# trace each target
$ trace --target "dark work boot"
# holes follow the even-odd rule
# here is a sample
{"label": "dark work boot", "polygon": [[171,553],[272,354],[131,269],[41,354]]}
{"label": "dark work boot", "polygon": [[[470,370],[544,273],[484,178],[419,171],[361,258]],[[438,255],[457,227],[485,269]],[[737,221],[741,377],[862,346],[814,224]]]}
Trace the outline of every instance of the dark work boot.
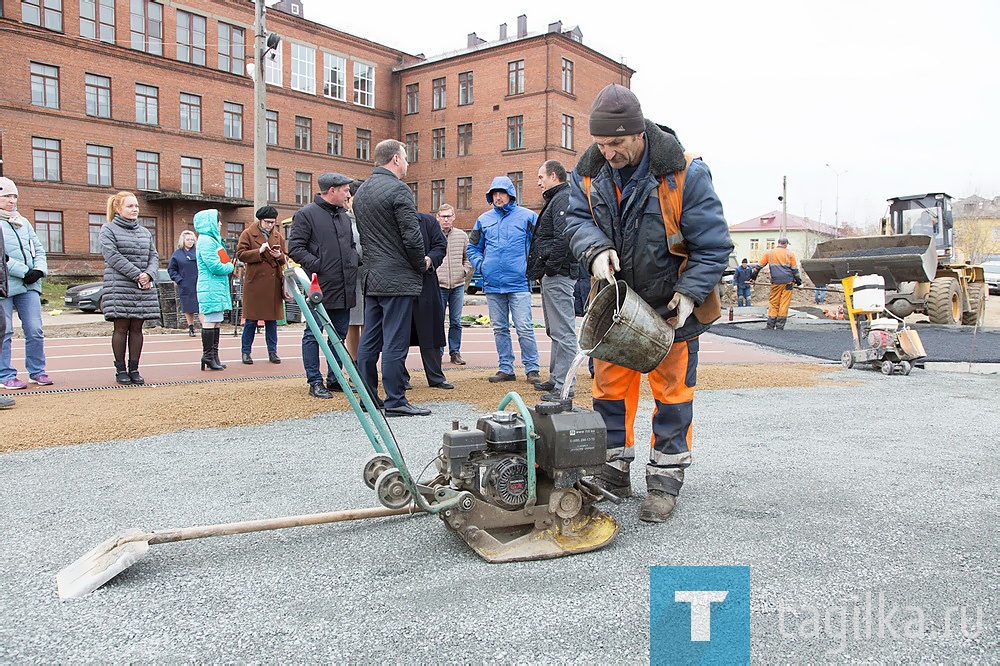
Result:
{"label": "dark work boot", "polygon": [[118,384],[128,385],[132,383],[131,377],[126,370],[126,366],[124,362],[115,361],[116,375],[115,379]]}
{"label": "dark work boot", "polygon": [[785,326],[787,319],[786,317],[776,317],[775,320],[775,324],[774,326],[775,330],[783,330]]}
{"label": "dark work boot", "polygon": [[775,329],[776,317],[768,317],[767,322],[765,328],[767,330],[771,330]]}
{"label": "dark work boot", "polygon": [[671,517],[675,507],[676,497],[660,490],[650,489],[646,497],[641,503],[638,514],[639,519],[645,522],[652,522],[657,523],[664,522]]}
{"label": "dark work boot", "polygon": [[129,360],[128,365],[128,375],[133,385],[144,385],[144,378],[138,373],[138,361]]}
{"label": "dark work boot", "polygon": [[605,464],[601,471],[594,478],[594,483],[609,492],[623,499],[628,498],[632,496],[632,490],[629,472],[620,470],[616,467]]}
{"label": "dark work boot", "polygon": [[201,331],[203,350],[203,355],[201,359],[201,370],[209,369],[214,370],[222,370],[223,368],[215,359],[213,352],[213,341],[218,338],[215,334],[220,329],[211,329],[203,328]]}

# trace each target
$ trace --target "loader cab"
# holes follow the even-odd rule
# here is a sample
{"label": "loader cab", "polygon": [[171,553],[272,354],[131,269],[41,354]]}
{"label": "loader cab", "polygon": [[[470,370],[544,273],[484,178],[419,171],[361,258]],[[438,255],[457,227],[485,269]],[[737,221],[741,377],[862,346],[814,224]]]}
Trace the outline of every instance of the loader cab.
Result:
{"label": "loader cab", "polygon": [[925,235],[933,238],[939,262],[946,263],[952,261],[954,253],[953,236],[953,216],[951,202],[952,197],[945,193],[928,193],[926,194],[906,196],[889,199],[889,217],[886,232],[896,235]]}

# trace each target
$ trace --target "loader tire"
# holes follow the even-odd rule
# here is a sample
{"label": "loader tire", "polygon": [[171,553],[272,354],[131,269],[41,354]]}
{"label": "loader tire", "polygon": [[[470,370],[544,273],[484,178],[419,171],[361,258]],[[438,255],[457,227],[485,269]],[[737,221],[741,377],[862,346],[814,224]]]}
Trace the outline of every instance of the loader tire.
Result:
{"label": "loader tire", "polygon": [[968,284],[970,310],[962,314],[962,324],[972,326],[982,322],[985,312],[986,293],[985,284],[977,282]]}
{"label": "loader tire", "polygon": [[961,323],[962,319],[961,297],[958,279],[951,277],[941,277],[934,280],[931,285],[926,302],[926,308],[929,319],[932,324],[954,325]]}

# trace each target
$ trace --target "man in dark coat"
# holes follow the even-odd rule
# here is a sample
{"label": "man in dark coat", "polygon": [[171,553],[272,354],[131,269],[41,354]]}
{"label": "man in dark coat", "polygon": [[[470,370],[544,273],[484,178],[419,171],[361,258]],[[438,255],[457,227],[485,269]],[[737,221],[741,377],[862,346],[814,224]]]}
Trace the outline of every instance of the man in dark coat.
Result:
{"label": "man in dark coat", "polygon": [[[8,295],[8,270],[6,264],[7,257],[5,250],[3,234],[0,232],[0,298],[6,298]],[[0,408],[8,408],[15,405],[15,401],[5,396],[0,396]],[[0,341],[5,334],[6,318],[0,314]],[[0,196],[6,196],[5,184],[0,183]]]}
{"label": "man in dark coat", "polygon": [[[287,242],[289,256],[303,268],[307,274],[316,274],[324,297],[323,304],[339,337],[344,340],[348,331],[350,310],[356,303],[355,282],[357,278],[359,259],[354,243],[351,224],[345,205],[350,196],[349,185],[353,179],[338,173],[324,173],[318,179],[319,192],[312,203],[308,204],[295,213]],[[320,369],[319,346],[310,328],[306,325],[302,341],[302,358],[311,397],[326,399],[333,397],[329,390],[344,391],[339,381],[341,374],[328,365],[325,387]]]}
{"label": "man in dark coat", "polygon": [[[541,280],[541,296],[546,332],[550,336],[551,344],[548,381],[535,384],[536,390],[548,391],[542,396],[542,400],[559,400],[568,371],[578,351],[575,321],[574,292],[579,271],[578,264],[570,251],[565,234],[566,221],[565,214],[569,204],[570,188],[565,167],[558,160],[548,160],[539,167],[537,184],[543,191],[544,204],[539,216],[528,260],[527,277],[531,280]],[[570,378],[570,397],[573,393],[575,376]]]}
{"label": "man in dark coat", "polygon": [[377,366],[380,354],[382,358],[382,379],[386,397],[384,403],[386,416],[428,415],[431,411],[411,405],[406,399],[404,373],[411,331],[414,304],[422,289],[424,273],[433,266],[426,254],[411,190],[403,181],[408,166],[404,144],[396,140],[384,140],[377,145],[373,153],[375,168],[371,176],[359,188],[352,204],[365,256],[362,272],[363,290],[365,297],[365,325],[358,351],[358,367],[377,404]]}
{"label": "man in dark coat", "polygon": [[[453,389],[454,385],[448,382],[442,370],[442,349],[445,343],[444,322],[444,305],[440,295],[436,270],[442,264],[447,251],[447,240],[434,216],[419,212],[420,231],[424,241],[425,255],[431,259],[431,267],[424,272],[422,290],[416,301],[413,311],[410,346],[419,346],[422,364],[430,387],[443,389]],[[408,384],[409,374],[404,369],[404,376]]]}

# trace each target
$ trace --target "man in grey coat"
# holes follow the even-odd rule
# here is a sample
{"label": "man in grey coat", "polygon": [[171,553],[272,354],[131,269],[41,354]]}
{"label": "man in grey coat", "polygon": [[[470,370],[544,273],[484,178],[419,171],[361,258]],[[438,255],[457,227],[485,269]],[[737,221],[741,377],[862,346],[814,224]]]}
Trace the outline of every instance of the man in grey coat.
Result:
{"label": "man in grey coat", "polygon": [[413,416],[430,414],[430,410],[414,406],[406,399],[404,372],[409,343],[414,304],[423,287],[423,274],[432,267],[431,259],[426,256],[415,204],[409,187],[403,182],[408,167],[404,144],[392,139],[379,142],[373,153],[375,168],[371,176],[358,188],[353,205],[364,253],[362,276],[365,299],[365,324],[358,350],[358,367],[377,404],[377,362],[382,355],[382,380],[385,393],[384,407],[387,416]]}

